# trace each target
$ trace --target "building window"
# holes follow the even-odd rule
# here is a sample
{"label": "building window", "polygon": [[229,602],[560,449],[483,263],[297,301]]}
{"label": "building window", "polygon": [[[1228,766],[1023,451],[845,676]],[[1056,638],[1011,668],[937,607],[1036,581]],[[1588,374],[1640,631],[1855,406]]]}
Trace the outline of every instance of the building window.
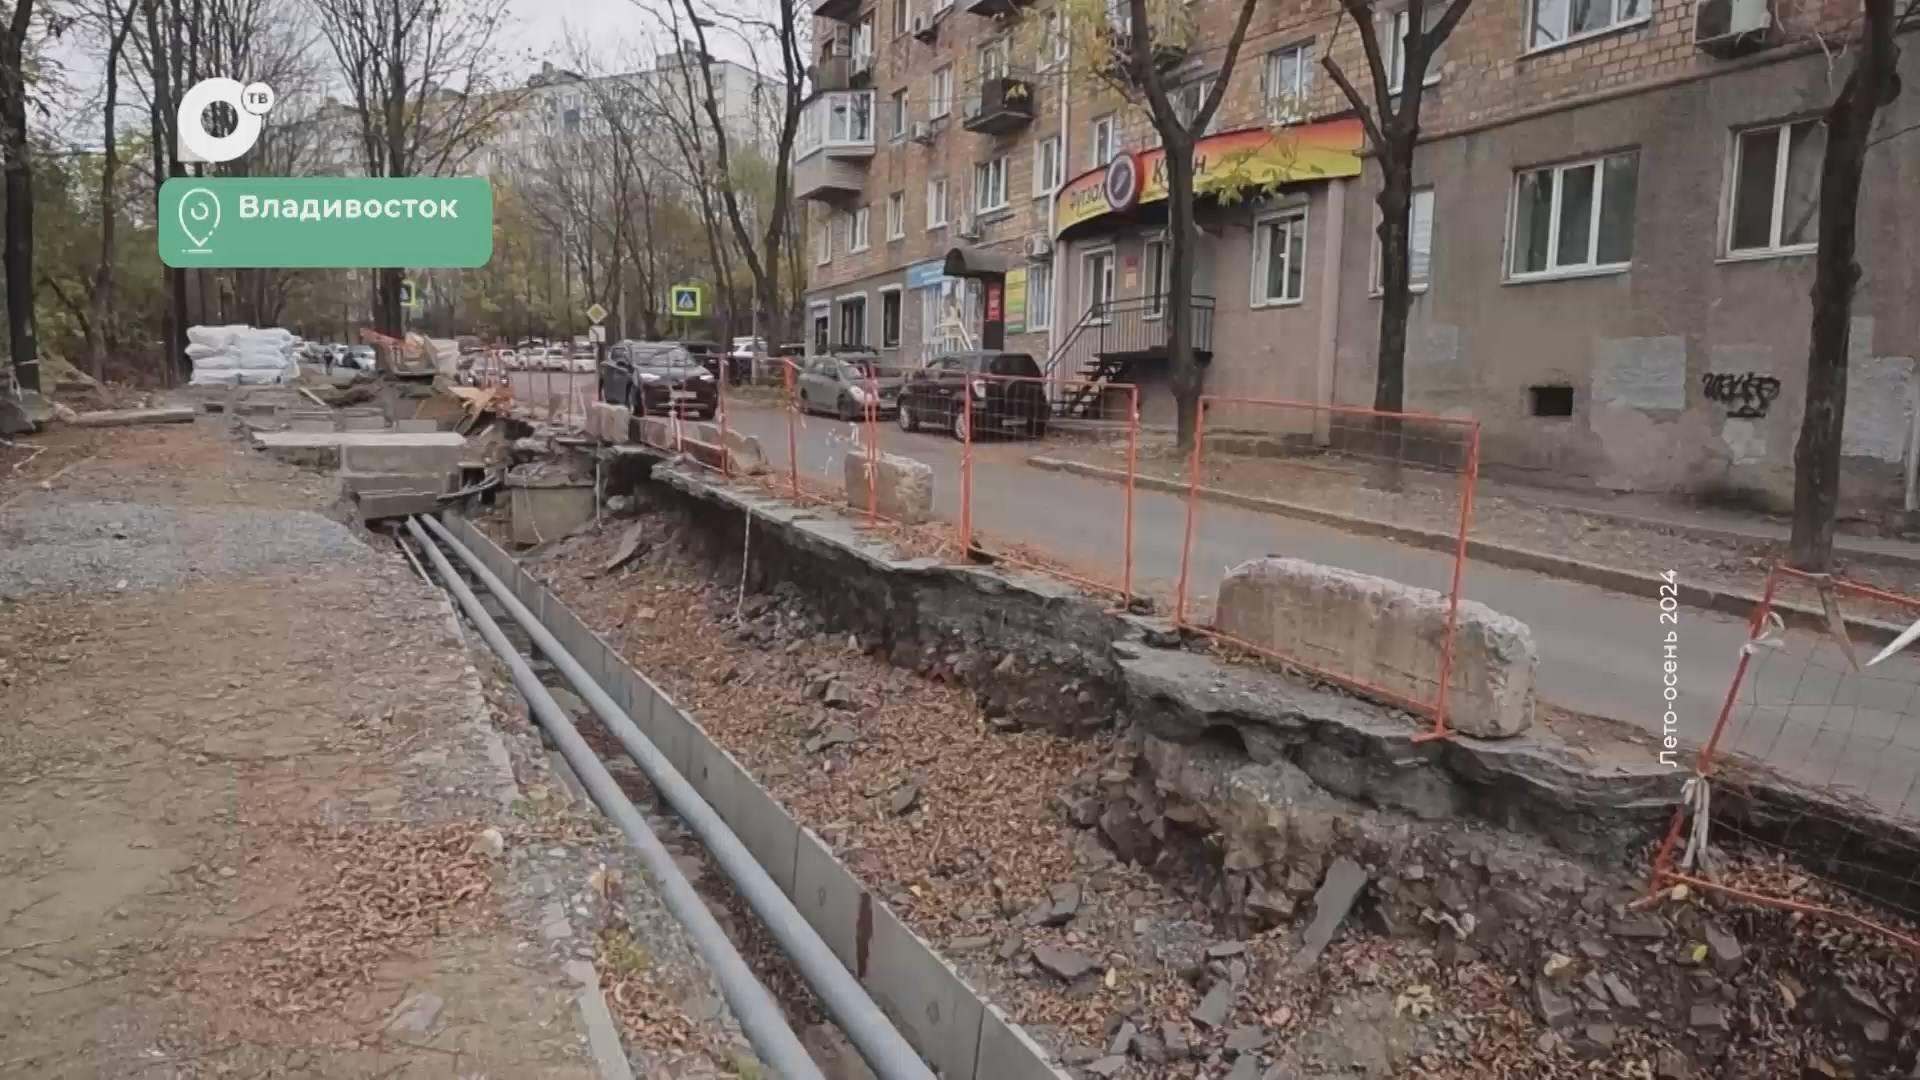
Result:
{"label": "building window", "polygon": [[927,225],[929,230],[941,228],[948,224],[948,185],[944,177],[928,180],[927,191]]}
{"label": "building window", "polygon": [[894,141],[906,137],[909,125],[908,114],[908,92],[903,88],[893,92],[890,98],[890,136]]}
{"label": "building window", "polygon": [[1049,330],[1052,323],[1052,266],[1047,263],[1029,263],[1027,278],[1027,326],[1030,331]]}
{"label": "building window", "polygon": [[[1408,246],[1409,280],[1411,291],[1424,292],[1430,283],[1434,195],[1433,189],[1420,189],[1411,193],[1409,211]],[[1371,290],[1377,295],[1383,288],[1383,263],[1377,229],[1373,244]],[[1376,210],[1375,219],[1377,226],[1379,215]]]}
{"label": "building window", "polygon": [[869,249],[870,206],[861,206],[852,212],[849,218],[849,251],[858,253]]}
{"label": "building window", "polygon": [[1107,319],[1106,309],[1113,299],[1115,262],[1113,249],[1108,248],[1087,253],[1083,258],[1082,288],[1084,309],[1093,322],[1101,322]]}
{"label": "building window", "polygon": [[1004,78],[1009,73],[1009,48],[1007,39],[1003,37],[988,42],[980,46],[977,53],[979,77],[982,84],[991,79]]}
{"label": "building window", "polygon": [[1637,150],[1601,158],[1527,170],[1517,173],[1512,228],[1510,274],[1516,277],[1626,268],[1631,263],[1633,215],[1637,182]]}
{"label": "building window", "polygon": [[1008,204],[1007,177],[1008,169],[1008,158],[1004,156],[975,165],[975,208],[978,213],[1005,209]]}
{"label": "building window", "polygon": [[1062,12],[1057,7],[1046,14],[1043,35],[1043,56],[1047,67],[1056,66],[1067,60],[1068,38]]}
{"label": "building window", "polygon": [[1251,306],[1260,307],[1299,303],[1303,297],[1307,216],[1304,207],[1261,217],[1255,222],[1255,248],[1252,275]]}
{"label": "building window", "polygon": [[825,265],[830,262],[832,250],[832,231],[830,222],[822,221],[816,226],[815,235],[815,256],[817,265]]}
{"label": "building window", "polygon": [[1157,318],[1163,315],[1170,281],[1170,248],[1167,239],[1161,238],[1148,241],[1145,246],[1145,286],[1147,301],[1146,318]]}
{"label": "building window", "polygon": [[1032,195],[1037,198],[1053,195],[1058,189],[1062,180],[1061,173],[1060,139],[1057,135],[1037,141],[1034,147],[1034,161],[1032,175]]}
{"label": "building window", "polygon": [[[1404,7],[1392,14],[1392,31],[1389,36],[1387,62],[1390,92],[1397,94],[1402,90],[1406,63],[1406,41],[1410,28],[1410,14]],[[1430,86],[1439,81],[1446,51],[1444,43],[1428,60],[1423,85]],[[1424,29],[1430,31],[1445,13],[1446,5],[1436,1],[1423,8]],[[1609,0],[1597,0],[1603,4]]]}
{"label": "building window", "polygon": [[827,352],[830,346],[830,326],[829,309],[824,303],[810,309],[812,324],[812,334],[813,351],[816,356]]}
{"label": "building window", "polygon": [[1547,49],[1622,26],[1646,21],[1650,7],[1647,0],[1532,0],[1530,50]]}
{"label": "building window", "polygon": [[1574,392],[1572,386],[1558,385],[1536,385],[1528,388],[1530,416],[1563,418],[1572,416],[1574,411]]}
{"label": "building window", "polygon": [[1268,52],[1262,72],[1262,92],[1268,119],[1270,123],[1291,123],[1302,119],[1308,114],[1308,102],[1311,89],[1312,43],[1303,43]]}
{"label": "building window", "polygon": [[906,34],[909,30],[911,21],[909,0],[894,0],[891,6],[893,22],[893,32],[895,36]]}
{"label": "building window", "polygon": [[[1178,87],[1171,96],[1171,102],[1183,127],[1193,131],[1193,123],[1212,90],[1215,80],[1211,78],[1204,78]],[[1213,134],[1217,128],[1219,113],[1218,108],[1203,132],[1193,132],[1196,135]],[[1157,145],[1159,137],[1156,129],[1154,136]]]}
{"label": "building window", "polygon": [[898,349],[901,339],[902,294],[898,287],[881,291],[882,332],[881,337],[881,348],[886,349]]}
{"label": "building window", "polygon": [[851,51],[852,61],[851,67],[856,72],[872,70],[875,45],[875,28],[873,15],[870,13],[861,19],[854,29]]}
{"label": "building window", "polygon": [[905,202],[904,191],[891,193],[888,197],[886,209],[887,219],[887,240],[892,241],[903,239],[905,235]]}
{"label": "building window", "polygon": [[865,293],[838,299],[840,330],[839,343],[843,348],[858,349],[867,347],[867,314]]}
{"label": "building window", "polygon": [[953,91],[953,66],[949,64],[936,69],[931,76],[929,99],[929,117],[934,118],[946,117],[951,112]]}
{"label": "building window", "polygon": [[1111,162],[1117,150],[1115,124],[1115,117],[1109,114],[1095,118],[1091,124],[1091,138],[1089,144],[1091,156],[1090,167],[1103,167]]}
{"label": "building window", "polygon": [[1827,135],[1821,120],[1806,120],[1739,132],[1736,137],[1732,175],[1731,214],[1728,248],[1729,254],[1760,254],[1812,250],[1816,247],[1821,163]]}

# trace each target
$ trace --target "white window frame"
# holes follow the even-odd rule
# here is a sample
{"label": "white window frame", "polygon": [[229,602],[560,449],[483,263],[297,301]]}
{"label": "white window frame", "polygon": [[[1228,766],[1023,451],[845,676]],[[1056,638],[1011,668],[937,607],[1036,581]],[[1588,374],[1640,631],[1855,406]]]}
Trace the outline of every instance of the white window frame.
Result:
{"label": "white window frame", "polygon": [[[1566,32],[1572,18],[1572,0],[1566,0],[1560,40],[1543,43],[1536,43],[1540,0],[1528,0],[1525,22],[1525,34],[1522,56],[1550,51],[1590,39],[1648,23],[1652,16],[1653,0],[1610,0],[1616,17],[1605,25],[1570,36]],[[1625,18],[1618,17],[1621,7],[1631,2],[1637,2],[1640,9],[1635,15]]]}
{"label": "white window frame", "polygon": [[816,265],[823,266],[830,264],[832,256],[832,219],[828,218],[817,223],[814,241],[814,250]]}
{"label": "white window frame", "polygon": [[[880,296],[880,341],[877,348],[883,350],[899,350],[904,340],[904,297],[903,286],[895,284],[880,287],[877,291]],[[892,345],[886,344],[886,324],[885,311],[886,299],[890,294],[895,298],[896,310],[896,337]]]}
{"label": "white window frame", "polygon": [[[1638,149],[1634,148],[1580,159],[1524,167],[1515,170],[1510,187],[1506,250],[1503,259],[1506,281],[1519,282],[1620,273],[1630,269],[1633,261],[1599,263],[1599,232],[1604,200],[1606,162],[1612,158],[1631,154],[1636,157],[1636,188]],[[1514,257],[1518,245],[1517,226],[1521,210],[1519,197],[1522,178],[1529,174],[1550,170],[1553,174],[1553,187],[1548,226],[1548,244],[1545,269],[1535,271],[1514,270]],[[1589,166],[1595,169],[1595,177],[1588,237],[1589,262],[1557,266],[1561,215],[1565,173]],[[1634,222],[1629,220],[1630,240]]]}
{"label": "white window frame", "polygon": [[[1004,210],[1009,206],[1008,181],[1010,163],[1007,154],[975,164],[975,213],[982,214]],[[995,185],[994,177],[997,170],[997,202],[991,198]]]}
{"label": "white window frame", "polygon": [[1092,157],[1091,167],[1103,168],[1111,162],[1118,150],[1116,120],[1115,114],[1110,113],[1091,119],[1090,127],[1089,150]]}
{"label": "white window frame", "polygon": [[1065,20],[1060,7],[1056,6],[1047,13],[1043,26],[1042,49],[1043,69],[1054,69],[1066,62],[1068,55],[1068,39]]}
{"label": "white window frame", "polygon": [[953,105],[953,65],[949,63],[934,69],[929,78],[929,119],[938,119],[950,115]]}
{"label": "white window frame", "polygon": [[977,47],[976,54],[978,81],[982,86],[989,78],[1005,78],[1011,74],[1011,51],[1009,39],[1004,35],[989,39]]}
{"label": "white window frame", "polygon": [[[1781,244],[1781,235],[1784,222],[1787,174],[1790,157],[1790,129],[1798,126],[1824,124],[1823,120],[1816,116],[1737,129],[1733,132],[1725,199],[1726,224],[1723,236],[1722,254],[1725,258],[1737,260],[1763,258],[1810,253],[1818,249],[1816,225],[1814,241],[1798,244]],[[1758,247],[1734,248],[1734,241],[1744,138],[1768,131],[1777,132],[1769,244]],[[1816,221],[1817,212],[1818,179],[1816,175]]]}
{"label": "white window frame", "polygon": [[892,0],[891,11],[895,21],[894,29],[894,36],[899,37],[909,32],[911,25],[911,0]]}
{"label": "white window frame", "polygon": [[896,143],[906,138],[911,126],[909,111],[907,90],[903,87],[892,92],[889,97],[890,117],[890,129],[889,140]]}
{"label": "white window frame", "polygon": [[[1308,245],[1311,241],[1308,206],[1302,203],[1258,215],[1254,220],[1249,299],[1251,308],[1259,309],[1297,306],[1303,304],[1307,274],[1305,265],[1310,253]],[[1264,293],[1268,267],[1272,254],[1268,226],[1282,220],[1297,222],[1297,227],[1305,234],[1301,245],[1303,264],[1300,276],[1300,294],[1296,296],[1267,297]],[[1282,274],[1283,290],[1290,275]],[[1291,244],[1284,257],[1291,259]]]}
{"label": "white window frame", "polygon": [[[832,327],[840,332],[836,335],[830,332],[830,344],[862,348],[866,348],[871,328],[872,308],[868,301],[868,294],[864,291],[834,296],[831,312],[833,321]],[[842,320],[842,304],[858,299],[862,306],[862,337],[857,346],[846,339],[845,324]]]}
{"label": "white window frame", "polygon": [[[1426,281],[1410,281],[1410,293],[1417,295],[1425,293],[1431,285],[1433,266],[1432,262],[1434,214],[1434,189],[1430,186],[1413,189],[1410,200],[1408,247],[1410,259],[1419,218],[1419,204],[1424,196],[1427,206],[1427,226],[1428,264]],[[1383,296],[1383,266],[1382,251],[1377,229],[1381,216],[1376,208],[1374,214],[1375,229],[1371,246],[1369,297]]]}
{"label": "white window frame", "polygon": [[[949,185],[946,177],[932,177],[927,182],[927,230],[932,231],[944,228],[949,224]],[[936,199],[936,188],[939,195]]]}
{"label": "white window frame", "polygon": [[906,208],[905,191],[890,192],[887,203],[887,238],[889,242],[904,240],[906,233],[905,224]]}
{"label": "white window frame", "polygon": [[[1054,280],[1052,264],[1045,262],[1029,262],[1027,271],[1028,291],[1027,331],[1051,330],[1052,326]],[[1041,297],[1034,283],[1045,280],[1045,297]]]}
{"label": "white window frame", "polygon": [[1164,231],[1146,238],[1142,248],[1142,262],[1143,298],[1148,302],[1143,319],[1158,320],[1165,314],[1171,277],[1171,249],[1169,237]]}
{"label": "white window frame", "polygon": [[[1400,6],[1389,15],[1391,29],[1386,44],[1388,54],[1385,58],[1389,77],[1389,93],[1397,95],[1403,90],[1406,58],[1404,41],[1410,26],[1410,13],[1408,7]],[[1444,63],[1445,42],[1441,44],[1440,54],[1429,58],[1429,67],[1423,79],[1423,88],[1432,86],[1440,82],[1440,69]],[[1425,17],[1435,23],[1445,13],[1446,5],[1438,0],[1434,0],[1422,10]]]}
{"label": "white window frame", "polygon": [[930,13],[936,15],[949,11],[953,6],[955,0],[935,0]]}
{"label": "white window frame", "polygon": [[849,248],[850,253],[861,253],[870,249],[870,205],[862,205],[851,212],[849,224],[850,243]]}
{"label": "white window frame", "polygon": [[[825,346],[830,350],[833,344],[833,301],[824,299],[810,303],[808,307],[807,343],[808,349],[816,349],[819,344],[813,337],[816,322],[824,315],[827,325],[827,329]],[[820,355],[817,351],[813,355]]]}
{"label": "white window frame", "polygon": [[[1183,124],[1191,129],[1192,121],[1204,104],[1216,81],[1213,75],[1186,82],[1177,88],[1168,96]],[[1195,133],[1197,137],[1215,133],[1218,128],[1222,109],[1217,109],[1204,132]],[[1156,128],[1154,134],[1156,146],[1160,140]]]}
{"label": "white window frame", "polygon": [[1063,179],[1061,155],[1061,140],[1059,136],[1050,136],[1034,142],[1034,155],[1031,182],[1032,196],[1037,199],[1054,195],[1058,191]]}
{"label": "white window frame", "polygon": [[1091,310],[1094,303],[1091,264],[1095,258],[1104,256],[1106,260],[1106,293],[1104,304],[1109,310],[1105,317],[1087,320],[1090,325],[1105,325],[1111,321],[1110,307],[1115,300],[1115,290],[1118,284],[1117,263],[1117,252],[1115,246],[1108,245],[1083,251],[1080,256],[1081,264],[1080,282],[1082,298],[1080,310],[1083,316]]}
{"label": "white window frame", "polygon": [[[1313,80],[1311,70],[1314,42],[1309,40],[1270,50],[1263,59],[1261,92],[1266,116],[1270,123],[1293,123],[1304,119],[1310,112],[1309,103]],[[1294,57],[1293,87],[1280,86],[1282,61],[1290,54]]]}

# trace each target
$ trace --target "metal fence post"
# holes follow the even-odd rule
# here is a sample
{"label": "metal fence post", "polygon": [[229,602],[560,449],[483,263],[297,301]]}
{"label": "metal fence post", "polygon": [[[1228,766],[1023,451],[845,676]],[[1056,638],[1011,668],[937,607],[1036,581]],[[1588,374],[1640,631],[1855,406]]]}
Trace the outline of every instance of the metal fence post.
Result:
{"label": "metal fence post", "polygon": [[793,361],[789,358],[782,361],[785,398],[790,480],[794,499],[798,502],[801,498],[801,489],[798,477],[796,419],[797,404],[795,390],[795,373]]}
{"label": "metal fence post", "polygon": [[1194,441],[1191,449],[1185,525],[1181,552],[1180,569],[1176,589],[1174,622],[1178,626],[1188,625],[1186,606],[1190,574],[1191,553],[1199,493],[1207,398],[1201,397],[1196,401],[1194,409]]}

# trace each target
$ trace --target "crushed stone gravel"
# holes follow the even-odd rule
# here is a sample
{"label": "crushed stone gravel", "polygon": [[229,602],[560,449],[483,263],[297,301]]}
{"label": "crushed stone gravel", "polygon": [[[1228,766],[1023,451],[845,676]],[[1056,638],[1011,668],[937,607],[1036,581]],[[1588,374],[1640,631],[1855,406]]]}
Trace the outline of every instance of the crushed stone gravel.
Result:
{"label": "crushed stone gravel", "polygon": [[124,502],[29,498],[0,513],[0,549],[8,553],[0,563],[0,599],[84,587],[144,589],[176,586],[186,581],[222,578],[278,565],[348,560],[368,556],[371,550],[345,526],[313,511],[253,510],[228,507],[201,507],[186,510]]}

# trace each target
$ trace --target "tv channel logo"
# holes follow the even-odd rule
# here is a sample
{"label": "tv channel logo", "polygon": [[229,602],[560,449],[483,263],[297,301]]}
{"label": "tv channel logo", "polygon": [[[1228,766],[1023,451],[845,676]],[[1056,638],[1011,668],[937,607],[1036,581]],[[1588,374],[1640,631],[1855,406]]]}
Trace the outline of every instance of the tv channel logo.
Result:
{"label": "tv channel logo", "polygon": [[[216,77],[198,81],[183,96],[177,115],[177,141],[179,157],[185,162],[220,163],[238,159],[251,149],[259,137],[265,116],[275,104],[275,91],[263,81],[243,85],[232,78]],[[225,104],[234,112],[235,128],[225,136],[214,136],[207,131],[203,118],[205,110],[213,104]]]}

